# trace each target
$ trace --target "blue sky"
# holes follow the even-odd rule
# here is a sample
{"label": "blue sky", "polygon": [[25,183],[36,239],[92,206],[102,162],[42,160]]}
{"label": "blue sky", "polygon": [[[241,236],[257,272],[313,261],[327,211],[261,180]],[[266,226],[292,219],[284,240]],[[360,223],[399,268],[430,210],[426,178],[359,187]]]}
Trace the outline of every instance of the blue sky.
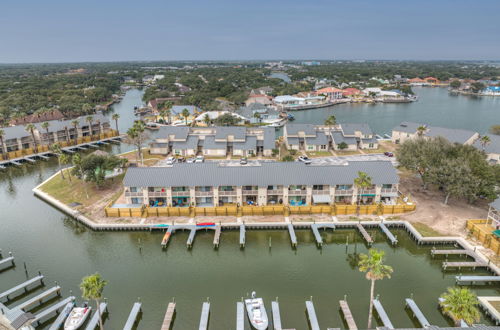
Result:
{"label": "blue sky", "polygon": [[202,1],[186,0],[179,1],[165,0],[118,1],[114,0],[2,0],[0,4],[0,63],[25,62],[69,62],[92,61],[159,60],[245,60],[268,59],[412,59],[421,60],[444,59],[500,59],[500,0],[398,0],[346,0],[342,1],[330,0],[305,1],[287,0],[206,0]]}

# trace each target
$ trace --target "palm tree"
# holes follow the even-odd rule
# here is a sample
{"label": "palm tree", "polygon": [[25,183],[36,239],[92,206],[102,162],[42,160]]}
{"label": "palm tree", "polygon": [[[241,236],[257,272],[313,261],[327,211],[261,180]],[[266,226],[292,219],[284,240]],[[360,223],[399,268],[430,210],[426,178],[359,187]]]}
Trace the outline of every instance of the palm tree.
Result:
{"label": "palm tree", "polygon": [[103,324],[101,315],[100,310],[100,301],[102,298],[102,293],[104,289],[108,282],[102,279],[99,273],[95,273],[95,274],[84,277],[80,285],[80,288],[82,292],[82,298],[90,300],[94,300],[96,304],[96,310],[99,317],[99,325],[101,330],[103,330]]}
{"label": "palm tree", "polygon": [[488,144],[489,145],[491,142],[491,138],[489,136],[485,135],[480,138],[480,143],[482,147],[483,152]]}
{"label": "palm tree", "polygon": [[[163,110],[164,111],[166,118],[167,116],[168,122],[166,123],[170,124],[171,122],[171,109],[168,108]],[[164,121],[165,123],[165,118]]]}
{"label": "palm tree", "polygon": [[32,139],[33,140],[34,152],[37,153],[37,145],[34,132],[36,127],[35,126],[34,124],[30,123],[26,125],[25,128],[26,131],[31,133]]}
{"label": "palm tree", "polygon": [[87,115],[86,120],[89,124],[89,133],[92,141],[93,131],[92,125],[93,123],[93,116],[88,116]]}
{"label": "palm tree", "polygon": [[74,173],[76,173],[76,176],[82,180],[82,182],[85,192],[87,200],[89,197],[86,183],[84,180],[84,174],[82,166],[82,160],[81,156],[77,153],[72,156],[71,161],[74,167]]}
{"label": "palm tree", "polygon": [[60,145],[56,143],[56,144],[51,145],[50,148],[53,153],[56,154],[58,160],[58,164],[60,169],[61,176],[63,180],[65,179],[63,171],[61,167],[63,162],[62,161],[62,156],[64,155],[61,148],[60,149]]}
{"label": "palm tree", "polygon": [[166,110],[161,110],[159,114],[164,124],[166,123],[165,117],[167,116]]}
{"label": "palm tree", "polygon": [[261,116],[259,112],[255,112],[253,115],[254,118],[257,119],[258,123],[262,122],[261,121]]}
{"label": "palm tree", "polygon": [[75,131],[74,139],[74,143],[76,146],[78,139],[78,128],[80,124],[79,120],[74,120],[71,122],[73,126]]}
{"label": "palm tree", "polygon": [[333,115],[329,116],[324,122],[324,125],[328,126],[331,130],[331,126],[332,126],[336,125],[337,121],[336,122],[336,117]]}
{"label": "palm tree", "polygon": [[385,252],[381,250],[373,249],[369,249],[368,254],[360,254],[360,260],[358,266],[360,271],[366,273],[366,279],[371,281],[369,313],[367,329],[371,328],[372,317],[373,311],[373,304],[375,288],[375,280],[381,280],[385,278],[390,278],[393,271],[393,267],[384,264],[384,259]]}
{"label": "palm tree", "polygon": [[[62,153],[58,158],[59,161],[61,165],[69,164],[71,160],[71,157],[69,155]],[[71,172],[69,170],[67,171],[68,177],[70,182],[72,182],[71,176]],[[62,168],[61,173],[63,170]]]}
{"label": "palm tree", "polygon": [[143,143],[146,138],[145,134],[144,133],[145,129],[145,125],[142,121],[138,121],[134,123],[134,124],[127,132],[127,136],[130,143],[133,144],[137,147],[137,159],[138,161],[140,158],[141,164],[144,164],[142,151],[142,147]]}
{"label": "palm tree", "polygon": [[426,126],[421,125],[421,127],[420,125],[417,129],[417,134],[419,137],[423,136],[423,135],[426,131],[427,130]]}
{"label": "palm tree", "polygon": [[475,294],[467,288],[455,287],[449,287],[446,292],[441,295],[439,303],[444,312],[448,314],[453,320],[456,326],[460,326],[461,320],[465,321],[466,323],[470,325],[480,320],[480,312],[478,308],[479,302]]}
{"label": "palm tree", "polygon": [[49,130],[50,123],[48,122],[43,122],[41,125],[42,128],[46,130],[47,140],[47,145],[51,144],[50,143]]}
{"label": "palm tree", "polygon": [[5,133],[3,129],[0,129],[0,144],[2,159],[5,159],[5,155],[8,155],[4,147],[4,139]]}
{"label": "palm tree", "polygon": [[118,120],[120,117],[121,116],[117,113],[114,113],[112,116],[112,120],[116,121],[115,122],[115,125],[118,136],[119,134]]}
{"label": "palm tree", "polygon": [[203,120],[207,127],[210,126],[211,120],[209,115],[208,114],[205,114],[204,118],[203,116]]}
{"label": "palm tree", "polygon": [[357,193],[358,199],[358,213],[359,211],[359,207],[364,190],[365,189],[370,188],[372,185],[372,179],[367,173],[360,171],[359,170],[358,175],[358,176],[354,181],[355,186],[358,188],[358,195]]}
{"label": "palm tree", "polygon": [[184,118],[185,118],[185,123],[187,127],[187,121],[190,115],[190,113],[188,109],[186,108],[185,107],[182,111],[182,113],[181,113]]}

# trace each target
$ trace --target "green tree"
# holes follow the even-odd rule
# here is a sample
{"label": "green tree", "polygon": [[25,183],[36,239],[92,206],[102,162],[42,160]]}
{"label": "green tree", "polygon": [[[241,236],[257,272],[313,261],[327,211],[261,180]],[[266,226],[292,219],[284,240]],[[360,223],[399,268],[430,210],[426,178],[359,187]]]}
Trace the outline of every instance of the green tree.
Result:
{"label": "green tree", "polygon": [[[71,162],[71,158],[68,154],[64,154],[64,152],[59,158],[58,156],[59,163],[63,165],[69,164]],[[70,182],[72,182],[71,175],[71,171],[67,170],[67,175]],[[63,169],[61,169],[61,172],[65,170]]]}
{"label": "green tree", "polygon": [[145,132],[145,126],[143,122],[141,121],[136,121],[132,127],[127,131],[127,141],[137,147],[137,160],[141,160],[140,161],[142,165],[144,164],[142,151],[142,147],[144,143],[147,138],[147,136]]}
{"label": "green tree", "polygon": [[187,127],[188,124],[188,119],[190,115],[190,113],[188,109],[186,108],[185,107],[182,111],[182,113],[181,113],[184,118],[185,118],[185,123]]}
{"label": "green tree", "polygon": [[92,106],[90,104],[86,103],[82,105],[82,110],[84,114],[87,114],[91,112],[92,110]]}
{"label": "green tree", "polygon": [[336,117],[333,115],[331,115],[325,119],[324,124],[325,125],[329,127],[331,130],[331,127],[337,124]]}
{"label": "green tree", "polygon": [[203,116],[203,120],[207,127],[210,126],[211,122],[210,116],[208,114],[205,114],[204,118]]}
{"label": "green tree", "polygon": [[50,146],[51,151],[56,155],[58,161],[58,165],[62,179],[65,180],[64,171],[63,173],[62,164],[63,164],[62,159],[64,155],[64,154],[59,144],[58,145],[57,143]]}
{"label": "green tree", "polygon": [[216,125],[221,126],[233,126],[237,125],[240,121],[239,119],[234,116],[230,113],[226,113],[216,118],[215,121]]}
{"label": "green tree", "polygon": [[4,159],[6,158],[5,155],[8,155],[6,148],[4,146],[4,141],[5,131],[2,129],[0,129],[0,145],[2,158]]}
{"label": "green tree", "polygon": [[30,133],[33,141],[34,152],[37,153],[38,151],[37,146],[37,142],[35,137],[35,133],[34,132],[36,128],[34,124],[30,123],[25,126],[25,130]]}
{"label": "green tree", "polygon": [[427,130],[427,127],[422,125],[418,127],[417,128],[417,135],[420,137],[422,137]]}
{"label": "green tree", "polygon": [[51,144],[50,143],[49,130],[50,123],[48,122],[43,122],[41,125],[42,128],[46,130],[47,140],[47,145]]}
{"label": "green tree", "polygon": [[488,144],[489,145],[491,142],[491,138],[489,136],[485,135],[483,135],[480,139],[479,141],[482,147],[483,152]]}
{"label": "green tree", "polygon": [[261,121],[261,114],[259,112],[255,112],[253,115],[253,116],[257,121],[259,124]]}
{"label": "green tree", "polygon": [[471,84],[471,88],[472,92],[477,93],[481,91],[486,88],[486,85],[480,82],[474,82]]}
{"label": "green tree", "polygon": [[358,198],[358,209],[361,202],[364,190],[368,188],[372,187],[372,179],[367,173],[360,171],[358,173],[358,177],[354,179],[354,183],[358,190],[357,196]]}
{"label": "green tree", "polygon": [[105,329],[104,328],[100,310],[100,301],[103,299],[102,294],[104,289],[107,284],[107,281],[103,280],[98,272],[94,274],[84,277],[81,282],[80,287],[82,294],[82,298],[90,300],[94,300],[96,304],[97,315],[99,315],[99,326],[101,330]]}
{"label": "green tree", "polygon": [[477,296],[467,288],[455,287],[449,287],[446,292],[441,295],[439,303],[444,312],[448,314],[453,320],[456,326],[459,327],[462,320],[471,325],[480,320],[480,312],[478,307],[479,303]]}
{"label": "green tree", "polygon": [[343,150],[348,148],[348,146],[346,142],[340,142],[342,143],[338,144],[338,149]]}
{"label": "green tree", "polygon": [[369,249],[368,254],[360,254],[358,268],[359,266],[359,271],[366,273],[366,279],[371,281],[369,310],[368,321],[367,329],[371,329],[372,318],[373,310],[373,304],[375,289],[375,281],[384,279],[385,278],[390,278],[393,271],[392,267],[384,264],[385,258],[385,252],[381,250],[373,249]]}
{"label": "green tree", "polygon": [[450,83],[450,87],[453,89],[457,89],[461,87],[461,82],[458,80],[452,80]]}
{"label": "green tree", "polygon": [[93,120],[94,120],[93,116],[87,116],[86,119],[87,123],[88,121],[89,127],[89,133],[92,140],[93,137]]}
{"label": "green tree", "polygon": [[73,169],[72,171],[74,175],[82,180],[82,182],[86,196],[87,200],[89,197],[87,187],[85,182],[84,181],[84,173],[82,160],[81,156],[77,153],[72,156],[71,161],[73,165]]}
{"label": "green tree", "polygon": [[112,116],[112,120],[116,121],[115,122],[115,127],[118,135],[119,135],[119,131],[118,120],[120,117],[121,116],[117,113],[114,113]]}
{"label": "green tree", "polygon": [[294,157],[291,155],[285,155],[282,159],[283,162],[292,162],[294,161]]}
{"label": "green tree", "polygon": [[71,123],[73,127],[75,132],[74,135],[74,144],[75,146],[78,142],[78,129],[80,124],[79,120],[73,120]]}

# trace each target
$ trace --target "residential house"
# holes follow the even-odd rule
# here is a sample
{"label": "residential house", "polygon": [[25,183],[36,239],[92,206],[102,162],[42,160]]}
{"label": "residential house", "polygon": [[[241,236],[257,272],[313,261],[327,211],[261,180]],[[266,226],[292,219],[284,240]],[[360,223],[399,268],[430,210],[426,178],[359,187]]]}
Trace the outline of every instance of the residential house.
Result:
{"label": "residential house", "polygon": [[493,164],[500,164],[500,135],[496,135],[492,134],[487,136],[491,139],[489,143],[483,146],[481,143],[480,139],[476,140],[473,144],[478,149],[482,150],[486,153],[488,161]]}
{"label": "residential house", "polygon": [[[398,197],[399,176],[390,161],[352,161],[341,165],[308,165],[298,162],[270,162],[245,166],[226,166],[213,162],[189,164],[175,164],[169,167],[132,167],[127,170],[124,181],[126,203],[154,206],[170,206],[177,207],[200,206],[206,207],[228,205],[281,205],[299,206],[329,204],[354,204],[358,202],[365,204],[380,203],[395,204]],[[360,172],[366,172],[372,179],[372,186],[360,191],[354,183]]]}
{"label": "residential house", "polygon": [[340,89],[332,87],[326,87],[320,89],[315,92],[317,95],[326,95],[327,101],[332,101],[340,99],[344,98],[343,97],[343,91]]}
{"label": "residential house", "polygon": [[171,118],[173,122],[177,121],[184,122],[186,119],[183,115],[183,110],[187,109],[189,113],[187,120],[189,122],[193,121],[197,116],[203,112],[200,108],[194,105],[175,105],[170,109],[171,113]]}
{"label": "residential house", "polygon": [[362,93],[359,89],[353,88],[346,88],[342,90],[342,97],[345,98],[356,98],[362,95]]}
{"label": "residential house", "polygon": [[[470,130],[445,128],[441,127],[431,126],[424,124],[412,122],[403,122],[392,130],[392,142],[396,143],[396,144],[405,142],[407,140],[416,138],[421,136],[425,138],[434,138],[439,136],[444,138],[453,143],[468,145],[472,144],[479,138],[479,134]],[[426,129],[420,133],[418,128],[423,127]]]}
{"label": "residential house", "polygon": [[53,109],[45,112],[37,113],[13,119],[8,123],[12,126],[21,125],[25,125],[31,123],[36,123],[54,120],[62,120],[65,116],[57,109]]}
{"label": "residential house", "polygon": [[[266,107],[265,105],[258,103],[253,103],[248,106],[241,107],[235,112],[246,119],[244,120],[252,124],[256,124],[264,122],[264,123],[273,120],[279,119],[279,112],[275,109],[270,107]],[[259,118],[255,118],[257,113],[258,113]]]}
{"label": "residential house", "polygon": [[273,88],[269,86],[266,86],[262,87],[254,89],[251,90],[250,95],[268,95],[272,93],[273,92]]}
{"label": "residential house", "polygon": [[164,102],[169,101],[174,102],[180,100],[180,97],[168,97],[164,98],[157,98],[149,100],[147,106],[152,109],[153,113],[158,114],[160,110],[159,106]]}
{"label": "residential house", "polygon": [[408,79],[408,83],[413,86],[426,86],[430,84],[425,80],[417,77],[416,78]]}
{"label": "residential house", "polygon": [[246,101],[245,100],[245,105],[248,106],[253,103],[259,103],[265,105],[271,105],[272,103],[272,97],[269,96],[265,94],[250,94],[250,95]]}

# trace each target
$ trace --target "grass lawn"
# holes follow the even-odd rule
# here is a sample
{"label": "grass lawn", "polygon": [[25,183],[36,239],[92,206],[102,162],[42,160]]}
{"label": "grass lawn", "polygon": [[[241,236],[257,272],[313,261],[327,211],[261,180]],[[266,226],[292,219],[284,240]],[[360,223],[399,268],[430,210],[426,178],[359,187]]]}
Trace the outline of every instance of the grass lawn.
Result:
{"label": "grass lawn", "polygon": [[[160,155],[152,155],[147,151],[150,150],[146,148],[142,150],[142,154],[144,161],[144,165],[150,166],[154,165],[157,161],[162,159],[165,158]],[[128,159],[129,162],[134,163],[138,163],[141,161],[137,160],[137,152],[135,150],[119,155],[119,157]]]}
{"label": "grass lawn", "polygon": [[[107,180],[104,188],[97,189],[94,183],[84,182],[73,176],[71,177],[72,181],[70,182],[68,178],[68,172],[65,170],[65,179],[63,180],[60,174],[57,175],[52,179],[40,187],[43,192],[47,193],[58,200],[67,205],[73,203],[80,203],[84,207],[106,203],[106,204],[119,197],[123,189],[122,183],[124,174],[108,180]],[[87,199],[86,189],[89,197]]]}
{"label": "grass lawn", "polygon": [[332,156],[332,154],[328,151],[315,151],[311,152],[306,152],[307,156],[310,157],[323,157]]}
{"label": "grass lawn", "polygon": [[417,222],[413,223],[411,223],[413,226],[422,236],[427,237],[432,237],[447,236],[449,235],[445,235],[435,230],[427,225],[423,223]]}
{"label": "grass lawn", "polygon": [[339,156],[345,156],[354,155],[358,155],[362,154],[360,152],[356,150],[356,151],[339,150],[335,150],[335,153]]}

